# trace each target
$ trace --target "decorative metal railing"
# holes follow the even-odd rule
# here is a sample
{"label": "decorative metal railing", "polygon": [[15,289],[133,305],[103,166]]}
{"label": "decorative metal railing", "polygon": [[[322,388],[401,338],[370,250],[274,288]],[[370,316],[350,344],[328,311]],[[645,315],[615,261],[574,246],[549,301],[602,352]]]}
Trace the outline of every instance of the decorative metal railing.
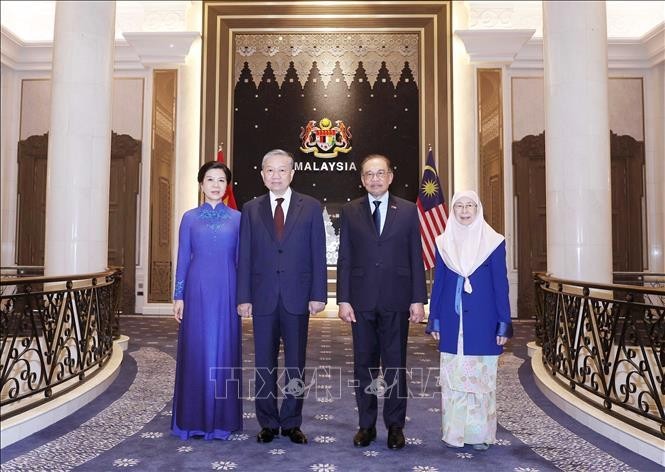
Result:
{"label": "decorative metal railing", "polygon": [[665,295],[665,289],[624,285],[605,285],[559,279],[536,273],[535,278],[537,309],[537,338],[542,350],[543,361],[553,378],[586,402],[644,431],[665,439],[665,379],[664,375],[665,355],[665,306],[660,302]]}
{"label": "decorative metal railing", "polygon": [[[613,281],[615,284],[634,285],[643,287],[658,288],[665,289],[665,273],[624,272],[613,272]],[[657,293],[650,293],[645,295],[645,299],[650,303],[662,306],[665,306],[665,292],[661,292]]]}
{"label": "decorative metal railing", "polygon": [[121,269],[115,269],[100,273],[63,277],[23,277],[16,273],[7,275],[5,270],[0,278],[0,419],[4,420],[66,393],[97,373],[106,363],[112,354],[114,333],[118,328],[118,315],[121,304]]}
{"label": "decorative metal railing", "polygon": [[647,287],[661,288],[665,288],[665,273],[643,272],[613,272],[613,283],[627,285],[635,285]]}
{"label": "decorative metal railing", "polygon": [[[12,266],[10,267],[0,267],[0,278],[3,281],[8,282],[12,279],[19,279],[27,277],[36,277],[43,276],[44,272],[44,266]],[[6,284],[0,284],[0,296],[13,293],[18,289],[18,285]]]}

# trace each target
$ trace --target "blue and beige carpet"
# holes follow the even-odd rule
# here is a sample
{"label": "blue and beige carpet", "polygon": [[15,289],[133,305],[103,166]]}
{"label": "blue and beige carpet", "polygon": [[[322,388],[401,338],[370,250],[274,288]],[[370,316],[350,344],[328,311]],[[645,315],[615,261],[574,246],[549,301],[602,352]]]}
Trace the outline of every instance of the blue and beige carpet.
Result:
{"label": "blue and beige carpet", "polygon": [[[225,471],[298,471],[321,472],[358,471],[401,471],[428,472],[452,470],[529,472],[559,470],[570,471],[644,471],[659,470],[657,465],[595,433],[562,413],[542,395],[535,385],[526,352],[526,343],[533,338],[533,322],[515,322],[516,335],[500,360],[497,397],[498,421],[497,444],[483,452],[474,451],[469,445],[457,450],[444,447],[440,440],[440,397],[436,386],[439,356],[433,340],[424,334],[424,325],[411,326],[408,354],[410,395],[405,432],[407,446],[398,452],[386,448],[386,429],[379,423],[377,441],[367,448],[353,448],[352,438],[357,428],[357,413],[352,385],[353,354],[350,327],[334,318],[311,318],[308,346],[308,396],[305,400],[303,430],[309,438],[309,445],[296,445],[284,437],[267,444],[257,444],[255,436],[259,429],[251,399],[244,400],[244,431],[237,433],[228,441],[180,440],[170,435],[171,403],[175,365],[177,325],[171,318],[134,316],[121,319],[122,332],[130,337],[130,344],[118,377],[108,390],[84,408],[48,428],[2,450],[1,469],[5,471],[106,471],[129,470],[154,471],[214,470]],[[254,362],[251,323],[244,320],[243,333],[244,367],[250,372]]]}

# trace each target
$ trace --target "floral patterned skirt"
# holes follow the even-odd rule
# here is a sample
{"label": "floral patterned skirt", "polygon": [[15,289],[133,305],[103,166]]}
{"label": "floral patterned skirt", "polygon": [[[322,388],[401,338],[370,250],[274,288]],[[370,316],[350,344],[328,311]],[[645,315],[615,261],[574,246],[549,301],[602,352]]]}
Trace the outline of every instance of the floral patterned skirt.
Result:
{"label": "floral patterned skirt", "polygon": [[497,419],[496,414],[496,383],[498,356],[464,356],[463,351],[463,333],[462,320],[460,316],[460,325],[457,354],[440,353],[440,382],[442,390],[442,440],[452,446],[462,447],[465,443],[470,444],[478,444],[482,443],[493,444],[496,438]]}

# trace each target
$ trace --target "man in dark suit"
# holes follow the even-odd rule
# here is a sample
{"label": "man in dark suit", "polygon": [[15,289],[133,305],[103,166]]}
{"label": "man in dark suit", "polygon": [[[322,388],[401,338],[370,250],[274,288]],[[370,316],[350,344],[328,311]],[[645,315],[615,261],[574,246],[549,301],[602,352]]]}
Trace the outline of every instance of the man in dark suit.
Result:
{"label": "man in dark suit", "polygon": [[[268,193],[243,205],[240,227],[237,281],[237,299],[239,315],[253,318],[256,376],[256,398],[255,403],[257,420],[262,428],[257,437],[258,442],[269,443],[281,432],[295,443],[305,444],[308,440],[301,430],[304,387],[304,373],[309,316],[323,310],[327,299],[327,277],[325,235],[321,204],[313,198],[294,191],[289,187],[294,175],[294,161],[290,154],[282,150],[272,150],[263,157],[261,174]],[[285,370],[286,376],[283,401],[279,410],[277,403],[277,361],[281,339],[284,344]]]}
{"label": "man in dark suit", "polygon": [[[356,398],[359,414],[359,429],[353,439],[355,447],[366,447],[376,438],[377,396],[384,389],[383,419],[388,431],[387,446],[392,449],[401,449],[405,444],[403,429],[405,423],[407,394],[405,369],[409,321],[418,323],[424,319],[424,305],[427,300],[418,213],[415,204],[389,194],[388,190],[393,178],[392,168],[388,157],[374,154],[365,158],[361,165],[361,181],[369,194],[344,205],[341,215],[340,243],[337,270],[337,302],[339,306],[338,316],[344,321],[352,323],[354,354],[354,375],[356,383]],[[383,385],[378,377],[381,365],[383,369]]]}

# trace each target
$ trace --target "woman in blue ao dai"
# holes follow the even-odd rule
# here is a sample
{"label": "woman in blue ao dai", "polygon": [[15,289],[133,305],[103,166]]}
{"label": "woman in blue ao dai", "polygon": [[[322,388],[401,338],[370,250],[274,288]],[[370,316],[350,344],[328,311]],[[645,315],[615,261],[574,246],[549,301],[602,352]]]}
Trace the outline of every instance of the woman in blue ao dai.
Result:
{"label": "woman in blue ao dai", "polygon": [[174,296],[174,317],[180,324],[179,328],[172,419],[172,433],[182,439],[197,436],[207,439],[228,439],[233,432],[242,429],[241,376],[241,324],[236,312],[236,263],[240,213],[224,205],[222,201],[232,173],[223,163],[211,161],[203,165],[197,175],[204,198],[203,205],[185,212],[180,225],[178,255]]}
{"label": "woman in blue ao dai", "polygon": [[442,392],[442,441],[450,447],[460,447],[470,443],[475,450],[484,451],[495,442],[497,425],[496,408],[496,385],[498,357],[512,332],[508,292],[505,239],[485,222],[481,202],[474,191],[457,192],[452,198],[453,218],[449,218],[444,233],[436,238],[437,255],[427,331],[439,342],[440,360],[440,381]]}

